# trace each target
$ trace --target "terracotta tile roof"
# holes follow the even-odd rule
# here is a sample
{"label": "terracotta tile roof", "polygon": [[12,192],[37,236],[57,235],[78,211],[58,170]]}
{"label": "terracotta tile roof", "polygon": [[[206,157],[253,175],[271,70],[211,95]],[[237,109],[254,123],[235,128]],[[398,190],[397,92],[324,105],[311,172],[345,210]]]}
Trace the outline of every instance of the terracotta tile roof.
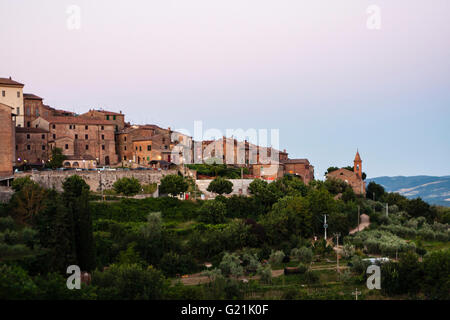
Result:
{"label": "terracotta tile roof", "polygon": [[61,116],[57,117],[52,117],[46,120],[51,124],[71,124],[92,125],[108,125],[113,126],[114,124],[106,120],[102,120],[98,119],[84,117],[80,116],[76,117],[72,116]]}
{"label": "terracotta tile roof", "polygon": [[288,160],[283,160],[282,163],[287,164],[307,164],[309,165],[310,163],[308,159],[286,159]]}
{"label": "terracotta tile roof", "polygon": [[121,113],[111,112],[113,111],[99,110],[92,109],[94,110],[89,110],[92,111],[98,112],[108,115],[114,115],[123,116],[125,115]]}
{"label": "terracotta tile roof", "polygon": [[24,84],[20,83],[15,81],[10,78],[0,78],[0,85],[4,85],[18,87],[24,87]]}
{"label": "terracotta tile roof", "polygon": [[36,95],[27,93],[24,93],[23,95],[24,99],[35,100],[42,100],[44,99]]}

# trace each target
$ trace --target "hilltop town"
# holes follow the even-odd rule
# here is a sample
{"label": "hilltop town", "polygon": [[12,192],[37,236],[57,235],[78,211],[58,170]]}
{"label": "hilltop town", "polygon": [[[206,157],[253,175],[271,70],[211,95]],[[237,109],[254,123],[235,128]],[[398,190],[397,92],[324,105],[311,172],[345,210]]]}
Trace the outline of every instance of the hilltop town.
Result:
{"label": "hilltop town", "polygon": [[[100,109],[92,109],[80,114],[54,108],[45,104],[43,98],[35,94],[24,93],[25,85],[10,78],[0,78],[0,136],[3,142],[1,149],[0,178],[3,182],[12,178],[14,168],[43,168],[51,158],[52,150],[59,148],[65,157],[63,165],[68,169],[88,170],[106,166],[115,167],[164,169],[181,164],[213,162],[224,163],[238,168],[245,167],[248,176],[274,180],[286,174],[298,175],[306,183],[314,179],[314,166],[306,159],[290,159],[286,150],[280,151],[270,147],[263,147],[253,144],[246,140],[240,141],[234,138],[225,137],[221,139],[196,142],[190,137],[169,128],[163,128],[154,124],[133,124],[126,122],[124,113]],[[262,161],[263,156],[270,158],[272,162]],[[239,153],[243,156],[238,159]]]}

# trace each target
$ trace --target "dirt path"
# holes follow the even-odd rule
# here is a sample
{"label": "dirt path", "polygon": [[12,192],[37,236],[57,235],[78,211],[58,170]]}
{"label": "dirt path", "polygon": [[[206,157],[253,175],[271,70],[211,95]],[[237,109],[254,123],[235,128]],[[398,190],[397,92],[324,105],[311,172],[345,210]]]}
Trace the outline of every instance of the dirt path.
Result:
{"label": "dirt path", "polygon": [[349,234],[353,234],[359,231],[361,231],[366,228],[370,225],[370,218],[368,215],[364,214],[363,213],[360,217],[360,222],[359,227],[357,227],[349,232]]}
{"label": "dirt path", "polygon": [[[197,285],[206,283],[210,282],[209,278],[207,276],[203,276],[202,273],[195,273],[197,274],[192,274],[180,279],[183,284],[186,285]],[[310,270],[335,270],[337,266],[320,266],[316,267],[312,266]],[[280,269],[278,270],[272,270],[272,277],[274,278],[279,277],[284,274],[284,269]],[[260,278],[259,276],[245,277],[244,276],[239,278],[239,280],[245,280],[243,279],[252,280],[257,280]],[[343,269],[349,268],[346,266],[340,266],[341,271]],[[175,280],[173,281],[175,282],[179,279]]]}

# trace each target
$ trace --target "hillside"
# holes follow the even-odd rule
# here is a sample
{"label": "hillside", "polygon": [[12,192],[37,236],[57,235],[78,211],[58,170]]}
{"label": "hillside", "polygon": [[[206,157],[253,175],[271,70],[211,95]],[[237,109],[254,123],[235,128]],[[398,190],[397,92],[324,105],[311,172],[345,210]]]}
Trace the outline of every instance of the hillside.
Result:
{"label": "hillside", "polygon": [[450,206],[450,176],[444,176],[440,177],[434,176],[413,176],[407,177],[403,176],[389,177],[385,176],[383,177],[379,177],[367,179],[367,183],[373,181],[383,186],[388,192],[397,192],[409,198],[415,198],[420,197],[431,204],[434,204],[446,206]]}

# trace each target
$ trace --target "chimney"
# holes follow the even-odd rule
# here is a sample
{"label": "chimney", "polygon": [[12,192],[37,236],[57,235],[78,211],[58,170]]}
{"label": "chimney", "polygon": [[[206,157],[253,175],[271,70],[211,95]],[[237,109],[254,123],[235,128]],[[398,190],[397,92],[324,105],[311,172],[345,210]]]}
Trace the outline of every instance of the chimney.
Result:
{"label": "chimney", "polygon": [[12,80],[11,76],[10,75],[9,80]]}

